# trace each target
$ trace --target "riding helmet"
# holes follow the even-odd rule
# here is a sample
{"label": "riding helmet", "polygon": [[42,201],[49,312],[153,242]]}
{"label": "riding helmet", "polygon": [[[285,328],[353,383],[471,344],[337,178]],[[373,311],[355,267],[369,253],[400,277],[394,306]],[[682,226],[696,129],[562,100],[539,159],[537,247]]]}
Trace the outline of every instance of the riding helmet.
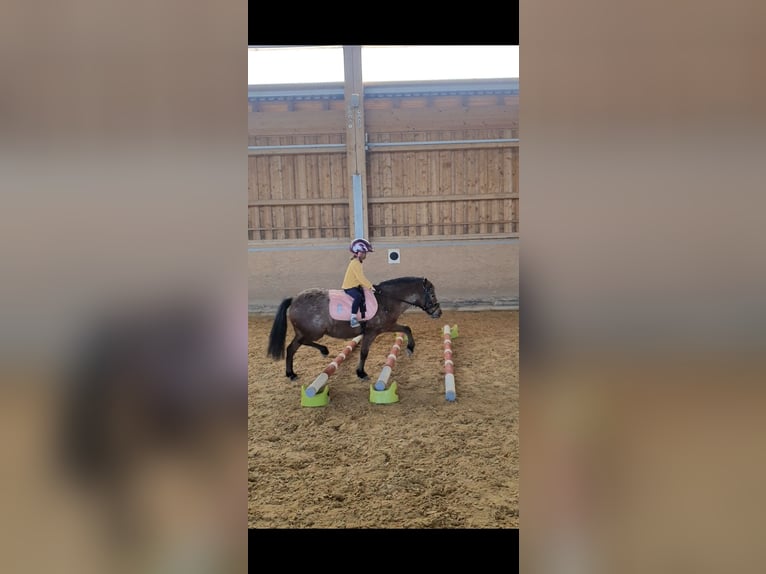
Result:
{"label": "riding helmet", "polygon": [[369,252],[373,252],[374,250],[370,242],[365,239],[361,238],[356,238],[351,244],[349,249],[351,253]]}

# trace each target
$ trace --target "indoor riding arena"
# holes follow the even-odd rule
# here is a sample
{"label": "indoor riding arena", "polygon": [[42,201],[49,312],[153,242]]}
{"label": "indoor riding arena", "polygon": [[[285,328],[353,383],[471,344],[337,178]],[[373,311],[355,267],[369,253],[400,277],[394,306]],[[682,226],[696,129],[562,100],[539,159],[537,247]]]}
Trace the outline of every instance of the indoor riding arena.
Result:
{"label": "indoor riding arena", "polygon": [[[359,46],[344,47],[345,81],[337,84],[250,86],[248,93],[249,133],[249,366],[248,527],[257,528],[519,528],[519,192],[518,79],[363,83]],[[397,321],[411,328],[415,346],[410,356],[406,340],[395,346],[397,333],[383,332],[372,342],[366,362],[367,381],[356,377],[360,351],[350,337],[318,339],[329,354],[303,344],[294,355],[295,381],[287,377],[285,360],[267,356],[270,334],[279,304],[308,288],[339,289],[349,258],[349,245],[355,237],[366,237],[375,248],[364,261],[364,274],[375,284],[406,276],[429,280],[441,313],[431,317],[416,300]],[[305,391],[325,372],[328,376],[315,396]],[[293,326],[287,325],[286,344],[293,338]],[[386,390],[374,389],[382,377]]]}

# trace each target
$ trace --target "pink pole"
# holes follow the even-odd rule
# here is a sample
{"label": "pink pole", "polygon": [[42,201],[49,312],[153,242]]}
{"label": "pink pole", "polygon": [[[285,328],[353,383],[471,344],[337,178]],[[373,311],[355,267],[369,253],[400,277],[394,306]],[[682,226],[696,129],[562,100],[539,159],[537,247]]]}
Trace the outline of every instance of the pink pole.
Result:
{"label": "pink pole", "polygon": [[374,386],[375,390],[380,391],[385,390],[388,379],[396,362],[398,354],[403,343],[403,335],[398,334],[388,356],[380,375]]}
{"label": "pink pole", "polygon": [[306,396],[311,397],[315,396],[327,382],[330,376],[335,373],[340,364],[348,357],[356,346],[362,339],[362,335],[358,335],[348,342],[345,348],[324,370],[312,383],[305,391]]}

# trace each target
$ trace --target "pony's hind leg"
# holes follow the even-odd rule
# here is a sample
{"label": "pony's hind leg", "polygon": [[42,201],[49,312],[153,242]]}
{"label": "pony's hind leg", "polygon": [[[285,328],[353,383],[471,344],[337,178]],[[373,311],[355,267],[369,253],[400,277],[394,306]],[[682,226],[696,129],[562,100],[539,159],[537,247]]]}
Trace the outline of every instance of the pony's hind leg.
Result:
{"label": "pony's hind leg", "polygon": [[308,346],[318,349],[323,356],[327,356],[329,355],[329,351],[327,347],[323,345],[319,344],[315,342],[305,342],[305,341],[301,344]]}
{"label": "pony's hind leg", "polygon": [[293,369],[293,362],[294,356],[299,347],[303,344],[301,337],[297,335],[295,336],[289,345],[286,350],[286,376],[290,378],[291,380],[295,380],[298,376]]}

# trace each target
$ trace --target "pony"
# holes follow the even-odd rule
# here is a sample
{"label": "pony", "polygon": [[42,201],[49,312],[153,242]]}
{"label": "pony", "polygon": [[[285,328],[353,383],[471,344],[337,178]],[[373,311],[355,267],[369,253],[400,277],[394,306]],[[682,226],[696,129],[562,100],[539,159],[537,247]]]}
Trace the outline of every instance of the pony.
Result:
{"label": "pony", "polygon": [[[335,320],[330,315],[330,294],[328,289],[310,288],[302,291],[297,296],[284,299],[277,310],[269,337],[267,356],[275,360],[285,359],[285,374],[292,381],[298,377],[293,368],[294,355],[300,346],[305,345],[318,349],[323,356],[330,354],[327,347],[316,342],[325,335],[339,339],[349,339],[362,333],[363,337],[360,343],[360,357],[356,370],[357,378],[366,381],[369,377],[365,370],[365,364],[370,347],[379,334],[386,332],[403,332],[407,337],[407,352],[411,357],[415,348],[415,341],[410,327],[397,323],[399,317],[411,306],[418,307],[435,319],[441,317],[442,312],[432,283],[426,277],[401,277],[382,282],[375,286],[375,297],[379,307],[376,314],[353,329],[347,320]],[[285,353],[285,347],[288,319],[293,326],[294,336]]]}

